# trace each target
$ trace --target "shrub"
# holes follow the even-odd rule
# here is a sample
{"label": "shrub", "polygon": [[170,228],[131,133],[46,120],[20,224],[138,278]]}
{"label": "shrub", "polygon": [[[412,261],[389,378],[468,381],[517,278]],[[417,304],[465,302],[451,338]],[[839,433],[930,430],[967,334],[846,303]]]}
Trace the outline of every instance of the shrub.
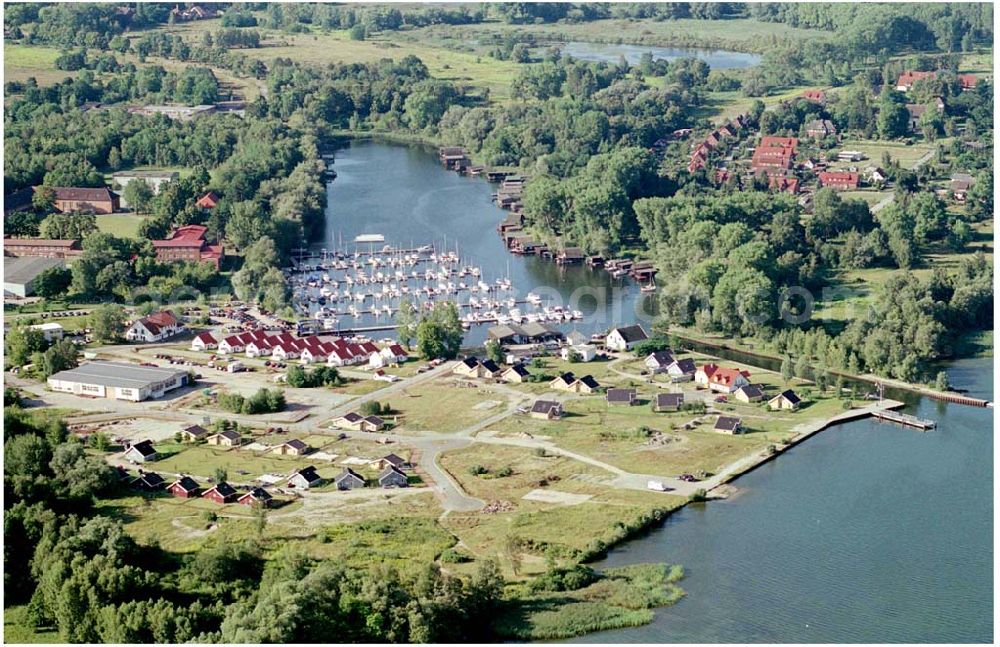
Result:
{"label": "shrub", "polygon": [[488,469],[481,465],[474,465],[469,468],[469,473],[475,476],[483,475],[488,473]]}
{"label": "shrub", "polygon": [[513,473],[513,468],[510,466],[506,466],[496,471],[496,476],[501,478],[511,476]]}
{"label": "shrub", "polygon": [[472,561],[471,557],[457,549],[453,548],[448,548],[443,551],[440,557],[440,561],[443,563],[451,563],[455,564],[462,563],[466,563]]}

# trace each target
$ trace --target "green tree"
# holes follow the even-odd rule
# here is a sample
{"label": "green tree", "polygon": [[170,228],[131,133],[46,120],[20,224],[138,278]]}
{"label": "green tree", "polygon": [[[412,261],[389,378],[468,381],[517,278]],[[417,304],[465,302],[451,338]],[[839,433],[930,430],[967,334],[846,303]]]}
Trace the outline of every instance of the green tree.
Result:
{"label": "green tree", "polygon": [[490,340],[486,342],[485,347],[486,356],[490,359],[499,364],[503,364],[505,357],[503,348],[496,340]]}
{"label": "green tree", "polygon": [[34,282],[34,290],[37,295],[44,298],[49,299],[65,294],[69,288],[72,280],[72,273],[68,268],[56,266],[43,270],[36,278]]}
{"label": "green tree", "polygon": [[93,338],[102,342],[113,342],[121,340],[125,332],[125,311],[122,306],[115,304],[105,304],[97,307],[91,312],[88,318],[88,325],[91,329]]}
{"label": "green tree", "polygon": [[[71,369],[78,366],[78,350],[75,344],[68,340],[61,340],[52,345],[40,355],[40,366],[36,361],[36,368],[41,374],[44,379],[58,372]],[[33,359],[39,356],[37,352]]]}
{"label": "green tree", "polygon": [[125,187],[122,194],[125,202],[137,213],[149,213],[154,193],[152,187],[145,181],[141,179],[132,179]]}
{"label": "green tree", "polygon": [[783,380],[786,384],[790,383],[794,375],[794,371],[792,361],[790,357],[786,355],[782,359],[780,371]]}
{"label": "green tree", "polygon": [[49,346],[42,331],[23,324],[14,324],[4,336],[5,360],[8,366],[21,366],[27,363],[33,354],[43,351]]}

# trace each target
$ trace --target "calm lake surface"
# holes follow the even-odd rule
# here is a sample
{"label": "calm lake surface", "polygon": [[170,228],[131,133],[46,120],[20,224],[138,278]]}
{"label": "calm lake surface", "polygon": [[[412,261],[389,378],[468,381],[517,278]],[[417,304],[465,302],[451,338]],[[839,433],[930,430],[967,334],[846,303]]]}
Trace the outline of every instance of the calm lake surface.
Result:
{"label": "calm lake surface", "polygon": [[588,61],[616,63],[623,57],[632,65],[638,64],[643,54],[648,52],[652,53],[654,59],[671,61],[681,58],[697,58],[705,61],[713,69],[740,69],[758,65],[762,57],[756,54],[719,50],[704,50],[689,48],[676,48],[626,44],[606,44],[586,42],[567,42],[559,44],[564,54],[574,58]]}
{"label": "calm lake surface", "polygon": [[[434,150],[423,147],[394,145],[361,140],[336,151],[337,179],[328,185],[327,227],[324,241],[313,246],[354,251],[353,239],[359,234],[383,234],[388,245],[413,247],[433,243],[438,250],[457,250],[465,262],[482,267],[484,281],[491,283],[500,277],[509,277],[519,299],[532,291],[552,303],[582,311],[585,319],[556,327],[566,330],[576,329],[588,335],[619,324],[652,319],[642,308],[653,307],[654,299],[646,299],[638,284],[627,278],[614,279],[604,270],[594,270],[583,264],[562,267],[534,256],[522,257],[508,253],[495,227],[509,214],[490,201],[497,187],[480,178],[463,177],[440,166]],[[483,342],[488,326],[474,326],[466,336],[470,345]]]}
{"label": "calm lake surface", "polygon": [[[733,483],[742,491],[730,500],[690,506],[670,518],[664,526],[612,552],[598,567],[661,561],[684,564],[687,576],[682,584],[689,595],[676,606],[657,611],[654,622],[646,626],[583,636],[578,642],[993,642],[993,410],[941,403],[924,398],[906,411],[939,421],[936,430],[924,433],[867,420],[830,428]],[[957,361],[948,370],[953,384],[973,396],[993,399],[991,359]]]}
{"label": "calm lake surface", "polygon": [[[685,566],[687,598],[675,606],[657,611],[654,622],[646,626],[585,636],[573,642],[991,642],[993,637],[993,411],[913,397],[907,412],[938,420],[937,430],[925,433],[865,420],[828,429],[734,483],[742,492],[731,500],[688,507],[670,518],[664,526],[613,551],[599,567],[645,562],[675,562]],[[522,295],[529,290],[571,302],[588,316],[583,323],[567,325],[589,333],[615,324],[636,322],[636,306],[644,301],[637,285],[582,266],[563,268],[539,258],[508,255],[494,227],[507,214],[489,201],[494,188],[483,179],[461,177],[442,168],[431,150],[359,141],[337,152],[337,180],[330,184],[326,241],[316,246],[330,248],[361,233],[382,233],[389,244],[445,244],[482,267],[487,280],[509,275]],[[976,397],[993,399],[992,362],[988,358],[955,362],[948,367],[951,383]],[[602,292],[609,297],[600,306],[580,292]],[[486,327],[471,330],[469,343],[482,341]]]}

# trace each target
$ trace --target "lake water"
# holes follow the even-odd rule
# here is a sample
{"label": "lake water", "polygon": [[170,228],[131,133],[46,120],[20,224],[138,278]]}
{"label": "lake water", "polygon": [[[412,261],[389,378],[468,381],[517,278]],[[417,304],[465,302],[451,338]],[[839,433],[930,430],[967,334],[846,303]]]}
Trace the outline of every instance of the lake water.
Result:
{"label": "lake water", "polygon": [[[558,326],[565,331],[576,329],[588,335],[618,324],[652,320],[643,308],[653,308],[655,299],[646,299],[638,284],[627,278],[614,279],[604,270],[594,270],[585,265],[560,266],[549,260],[509,254],[495,227],[509,214],[490,201],[496,186],[480,178],[464,177],[443,168],[430,148],[359,141],[337,151],[334,166],[338,178],[328,185],[327,227],[324,240],[313,247],[354,249],[352,241],[359,234],[383,234],[390,245],[411,247],[434,243],[437,249],[457,250],[463,259],[482,268],[484,281],[491,283],[497,278],[510,277],[518,297],[534,292],[551,303],[582,311],[584,320]],[[484,341],[487,326],[473,326],[466,338],[471,345]],[[350,317],[342,325],[351,325]]]}
{"label": "lake water", "polygon": [[638,64],[643,54],[648,52],[652,53],[654,59],[671,61],[681,58],[697,58],[705,61],[713,69],[740,69],[758,65],[762,57],[756,54],[719,50],[705,50],[689,48],[678,48],[625,44],[608,44],[585,42],[567,42],[559,44],[564,54],[574,58],[588,61],[616,63],[623,57],[632,65]]}
{"label": "lake water", "polygon": [[[828,429],[734,483],[742,492],[730,500],[690,506],[673,516],[662,527],[613,551],[598,567],[644,562],[677,562],[685,567],[687,597],[675,606],[657,611],[651,625],[584,636],[575,642],[986,642],[992,641],[993,593],[993,411],[909,397],[908,412],[938,420],[938,429],[925,433],[866,420]],[[491,186],[485,180],[461,177],[442,168],[431,150],[361,141],[337,152],[338,179],[330,184],[326,241],[317,245],[330,248],[361,233],[382,233],[390,244],[445,244],[483,267],[487,279],[509,275],[521,293],[531,290],[577,304],[589,317],[575,326],[585,333],[636,320],[636,306],[644,301],[635,283],[581,266],[561,268],[543,259],[508,255],[494,227],[507,214],[490,202]],[[992,362],[986,358],[956,362],[948,366],[951,383],[973,396],[992,399]],[[599,307],[581,292],[604,293],[607,297]],[[486,327],[473,328],[468,341],[481,342]]]}
{"label": "lake water", "polygon": [[[589,635],[576,642],[989,642],[993,640],[993,411],[923,399],[906,411],[939,421],[936,430],[924,433],[867,420],[829,428],[734,483],[742,492],[730,500],[689,506],[669,519],[661,528],[612,552],[598,567],[661,561],[683,564],[688,574],[682,585],[689,595],[674,607],[658,610],[651,625]],[[948,370],[953,384],[973,396],[993,399],[991,359],[956,361]]]}

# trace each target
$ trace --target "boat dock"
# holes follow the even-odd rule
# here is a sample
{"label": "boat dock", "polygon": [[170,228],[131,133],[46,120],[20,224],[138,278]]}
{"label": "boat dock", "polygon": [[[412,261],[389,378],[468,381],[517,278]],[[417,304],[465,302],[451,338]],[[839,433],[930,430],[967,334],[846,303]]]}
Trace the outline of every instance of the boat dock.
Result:
{"label": "boat dock", "polygon": [[886,409],[876,411],[872,413],[875,418],[884,421],[925,430],[936,428],[936,422],[932,420],[918,418],[914,416]]}

